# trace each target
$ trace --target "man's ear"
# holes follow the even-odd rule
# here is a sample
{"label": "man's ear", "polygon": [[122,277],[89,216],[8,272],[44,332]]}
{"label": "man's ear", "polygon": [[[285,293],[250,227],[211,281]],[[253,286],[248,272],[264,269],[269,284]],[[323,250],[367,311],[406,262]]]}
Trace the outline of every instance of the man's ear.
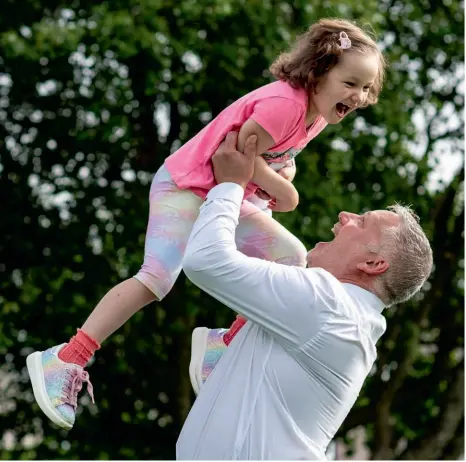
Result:
{"label": "man's ear", "polygon": [[357,268],[368,275],[374,275],[374,276],[382,274],[386,272],[389,267],[389,263],[381,256],[378,255],[372,259],[368,260],[363,263],[357,264]]}

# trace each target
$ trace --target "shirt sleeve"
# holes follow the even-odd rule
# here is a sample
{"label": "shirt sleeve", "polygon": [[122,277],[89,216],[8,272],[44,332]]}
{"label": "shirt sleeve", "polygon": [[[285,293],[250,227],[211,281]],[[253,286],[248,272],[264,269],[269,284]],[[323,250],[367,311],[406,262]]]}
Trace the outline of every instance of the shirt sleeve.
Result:
{"label": "shirt sleeve", "polygon": [[259,124],[262,128],[268,132],[273,139],[276,145],[279,144],[295,132],[304,116],[304,108],[294,100],[282,97],[269,97],[259,101],[255,105],[254,110],[250,118]]}
{"label": "shirt sleeve", "polygon": [[288,346],[297,348],[309,340],[319,328],[320,310],[331,302],[325,287],[326,283],[325,278],[319,271],[283,265],[246,256],[237,250],[235,243],[235,229],[238,223],[240,208],[243,196],[243,190],[239,185],[232,183],[223,183],[210,190],[205,203],[201,206],[199,218],[195,224],[187,246],[183,263],[184,270],[188,278],[199,287],[227,306],[268,331]]}

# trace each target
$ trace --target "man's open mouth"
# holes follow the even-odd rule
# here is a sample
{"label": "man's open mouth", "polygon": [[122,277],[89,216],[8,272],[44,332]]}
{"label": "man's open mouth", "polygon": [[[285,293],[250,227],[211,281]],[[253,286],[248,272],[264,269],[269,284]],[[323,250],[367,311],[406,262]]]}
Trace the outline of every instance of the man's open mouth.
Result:
{"label": "man's open mouth", "polygon": [[350,109],[350,107],[340,102],[336,104],[336,112],[338,116],[338,117],[343,118]]}

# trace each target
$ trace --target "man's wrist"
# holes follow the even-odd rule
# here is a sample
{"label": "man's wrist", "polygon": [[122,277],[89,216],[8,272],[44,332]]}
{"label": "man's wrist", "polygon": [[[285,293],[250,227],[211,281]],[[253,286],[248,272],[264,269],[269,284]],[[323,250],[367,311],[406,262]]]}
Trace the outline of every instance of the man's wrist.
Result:
{"label": "man's wrist", "polygon": [[209,191],[207,197],[207,201],[216,199],[229,200],[236,203],[240,206],[243,200],[244,196],[244,190],[238,183],[229,181],[225,181],[217,185]]}
{"label": "man's wrist", "polygon": [[225,180],[217,181],[218,184],[231,183],[239,185],[243,190],[245,190],[248,184],[248,182],[241,181],[236,179],[223,179]]}

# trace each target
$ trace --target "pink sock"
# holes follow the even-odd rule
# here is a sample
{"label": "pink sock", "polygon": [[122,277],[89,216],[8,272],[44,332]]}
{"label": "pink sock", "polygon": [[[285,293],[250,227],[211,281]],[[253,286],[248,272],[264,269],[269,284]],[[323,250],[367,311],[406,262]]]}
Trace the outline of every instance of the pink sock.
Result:
{"label": "pink sock", "polygon": [[239,331],[245,324],[247,320],[239,315],[237,315],[236,319],[230,327],[228,331],[224,334],[223,339],[224,342],[227,347],[230,343]]}
{"label": "pink sock", "polygon": [[59,359],[65,362],[76,364],[80,366],[85,367],[94,354],[101,346],[91,337],[79,328],[76,335],[70,339],[69,343],[62,348],[58,355]]}

